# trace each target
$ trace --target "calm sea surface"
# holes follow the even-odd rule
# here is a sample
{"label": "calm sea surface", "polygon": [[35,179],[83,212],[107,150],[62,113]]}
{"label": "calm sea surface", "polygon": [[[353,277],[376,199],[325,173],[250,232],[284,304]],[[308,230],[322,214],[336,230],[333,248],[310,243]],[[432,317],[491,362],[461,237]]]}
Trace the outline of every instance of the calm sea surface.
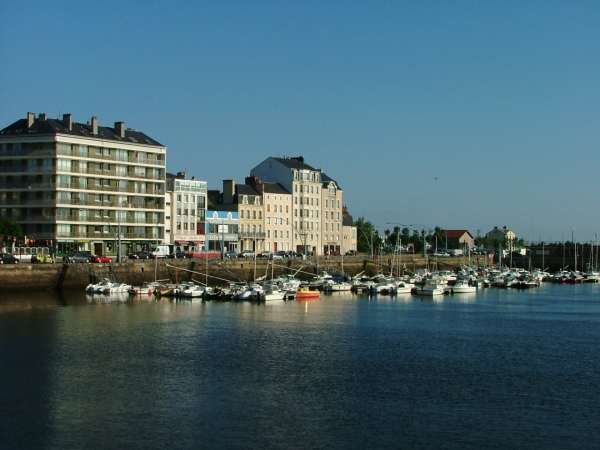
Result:
{"label": "calm sea surface", "polygon": [[80,293],[3,296],[0,300],[0,449],[49,449],[173,449],[206,448],[242,449],[535,448],[600,448],[600,285],[545,285],[532,291],[485,289],[473,294],[445,296],[432,301],[409,295],[373,298],[348,294],[325,296],[319,302],[236,303],[130,300],[125,302],[93,300]]}

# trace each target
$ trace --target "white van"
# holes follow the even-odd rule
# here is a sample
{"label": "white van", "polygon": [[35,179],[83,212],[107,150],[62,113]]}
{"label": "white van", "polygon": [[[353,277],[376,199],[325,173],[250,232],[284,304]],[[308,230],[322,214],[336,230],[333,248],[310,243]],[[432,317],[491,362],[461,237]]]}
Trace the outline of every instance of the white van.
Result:
{"label": "white van", "polygon": [[170,249],[168,245],[158,245],[150,248],[150,253],[156,258],[166,258],[170,253]]}

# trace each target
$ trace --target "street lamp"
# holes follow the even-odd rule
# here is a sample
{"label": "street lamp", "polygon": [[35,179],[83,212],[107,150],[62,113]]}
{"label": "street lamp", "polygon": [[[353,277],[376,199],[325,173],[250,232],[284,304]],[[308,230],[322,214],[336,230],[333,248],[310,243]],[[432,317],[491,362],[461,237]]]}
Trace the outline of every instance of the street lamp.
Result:
{"label": "street lamp", "polygon": [[[117,230],[116,235],[113,230],[113,234],[117,243],[117,262],[121,262],[121,228],[120,211],[116,210],[117,218]],[[108,223],[110,228],[114,229],[111,224],[107,219],[107,223]],[[106,215],[102,218],[110,219],[110,215]]]}
{"label": "street lamp", "polygon": [[369,236],[359,227],[357,226],[356,228],[363,233],[363,234],[367,240],[367,243],[369,243],[370,249],[370,257],[372,260],[373,256],[373,233],[371,230],[371,237],[369,241]]}
{"label": "street lamp", "polygon": [[[416,226],[428,228],[423,225],[417,224],[412,224],[408,225],[400,223],[394,222],[387,222],[387,224],[390,224],[399,225],[414,231],[419,231],[414,227]],[[417,237],[418,237],[422,240],[423,246],[423,255],[424,259],[427,259],[427,250],[425,240],[425,235],[424,237],[425,232],[423,228],[422,230],[422,238],[417,232]],[[413,245],[413,250],[414,248],[414,243]],[[413,252],[414,254],[414,249]]]}

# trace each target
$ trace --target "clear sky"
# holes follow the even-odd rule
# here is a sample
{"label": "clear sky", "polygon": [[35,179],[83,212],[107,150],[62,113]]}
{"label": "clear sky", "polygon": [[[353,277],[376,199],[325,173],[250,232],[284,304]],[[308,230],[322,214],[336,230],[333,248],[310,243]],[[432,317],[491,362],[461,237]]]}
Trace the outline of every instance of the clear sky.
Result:
{"label": "clear sky", "polygon": [[206,180],[210,189],[221,189],[223,178],[243,181],[253,167],[270,156],[304,156],[308,164],[324,170],[344,190],[344,201],[355,219],[363,216],[383,232],[393,222],[469,230],[476,236],[505,225],[527,241],[592,240],[600,231],[599,183],[600,157],[600,1],[238,1],[96,1],[34,1],[26,2],[0,1],[0,129],[25,116],[30,111],[55,117],[71,112],[76,122],[85,122],[95,115],[104,127],[121,120],[167,146],[167,170]]}

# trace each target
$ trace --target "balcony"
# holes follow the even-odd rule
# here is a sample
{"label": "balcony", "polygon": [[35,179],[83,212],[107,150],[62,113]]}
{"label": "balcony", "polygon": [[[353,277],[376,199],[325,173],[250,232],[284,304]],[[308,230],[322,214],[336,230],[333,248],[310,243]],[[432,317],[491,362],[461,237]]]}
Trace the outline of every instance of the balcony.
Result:
{"label": "balcony", "polygon": [[266,233],[262,232],[248,232],[238,231],[237,235],[241,238],[262,239],[266,238]]}

